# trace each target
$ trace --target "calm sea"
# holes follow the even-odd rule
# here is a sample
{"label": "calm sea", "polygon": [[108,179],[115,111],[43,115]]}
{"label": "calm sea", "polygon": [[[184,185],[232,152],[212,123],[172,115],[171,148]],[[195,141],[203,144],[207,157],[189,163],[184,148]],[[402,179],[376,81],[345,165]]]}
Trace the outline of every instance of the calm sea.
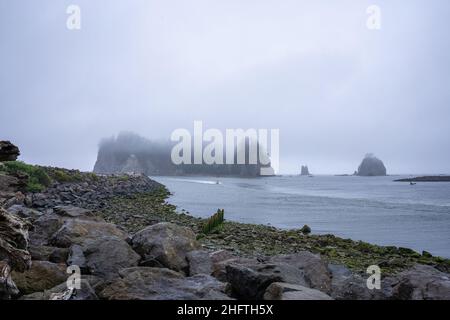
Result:
{"label": "calm sea", "polygon": [[205,217],[212,215],[219,207],[225,209],[226,219],[235,221],[270,225],[282,228],[299,228],[305,224],[309,225],[315,234],[324,234],[329,233],[342,237],[383,245],[392,245],[412,248],[420,252],[425,249],[435,255],[450,258],[450,183],[418,183],[414,185],[392,181],[402,176],[373,177],[337,176],[324,176],[309,177],[287,176],[258,178],[174,177],[158,177],[154,179],[166,185],[173,195],[168,201],[177,206],[179,211],[184,209],[194,216]]}

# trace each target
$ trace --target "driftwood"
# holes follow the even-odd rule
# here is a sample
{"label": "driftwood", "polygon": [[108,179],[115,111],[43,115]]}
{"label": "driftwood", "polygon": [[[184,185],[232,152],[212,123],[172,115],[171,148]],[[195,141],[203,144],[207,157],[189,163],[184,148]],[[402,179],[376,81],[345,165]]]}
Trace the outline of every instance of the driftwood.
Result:
{"label": "driftwood", "polygon": [[14,271],[23,272],[30,268],[31,264],[31,256],[27,250],[28,244],[28,231],[30,227],[30,224],[20,218],[10,214],[4,209],[0,208],[0,261],[5,261]]}
{"label": "driftwood", "polygon": [[11,278],[11,269],[9,265],[4,261],[0,261],[0,300],[5,299],[9,299],[11,295],[15,295],[19,293],[19,291],[14,283]]}

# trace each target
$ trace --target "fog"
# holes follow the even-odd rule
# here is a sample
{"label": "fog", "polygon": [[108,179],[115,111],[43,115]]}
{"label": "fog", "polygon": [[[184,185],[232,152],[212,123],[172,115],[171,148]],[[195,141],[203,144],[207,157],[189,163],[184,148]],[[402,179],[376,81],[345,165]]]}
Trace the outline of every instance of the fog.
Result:
{"label": "fog", "polygon": [[[202,120],[206,129],[262,128],[280,130],[280,173],[299,173],[301,164],[307,164],[312,173],[354,173],[366,153],[373,153],[385,162],[388,173],[450,173],[450,36],[450,3],[446,0],[423,1],[351,0],[334,1],[268,0],[176,0],[160,1],[138,0],[60,0],[0,0],[0,139],[10,140],[20,147],[22,160],[37,164],[92,170],[96,159],[99,141],[123,131],[131,131],[153,140],[168,140],[173,130],[184,127],[192,132],[194,120]],[[66,7],[76,3],[81,9],[81,30],[68,30]],[[367,29],[367,6],[377,4],[381,10],[381,30]]]}

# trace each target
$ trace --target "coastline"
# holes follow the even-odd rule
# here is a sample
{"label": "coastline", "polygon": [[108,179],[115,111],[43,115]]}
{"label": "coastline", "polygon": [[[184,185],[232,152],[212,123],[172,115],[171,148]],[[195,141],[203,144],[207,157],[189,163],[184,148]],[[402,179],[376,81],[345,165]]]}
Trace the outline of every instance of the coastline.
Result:
{"label": "coastline", "polygon": [[[379,265],[385,274],[394,274],[402,271],[417,263],[435,266],[439,270],[450,273],[450,259],[433,256],[425,251],[422,255],[412,249],[392,246],[381,246],[361,241],[340,238],[331,234],[325,235],[310,234],[305,236],[299,229],[285,230],[270,226],[227,221],[225,211],[225,221],[222,227],[215,232],[198,239],[207,249],[214,250],[224,249],[230,251],[239,256],[248,257],[260,257],[293,253],[305,250],[321,254],[334,263],[342,264],[356,272],[363,274],[370,265]],[[174,223],[191,228],[198,234],[205,220],[176,210],[175,206],[167,202],[170,193],[165,186],[156,194],[141,194],[128,197],[119,197],[111,199],[101,212],[102,218],[121,226],[132,233],[144,227],[146,223],[152,223],[165,221]],[[126,211],[133,212],[126,221],[117,212]]]}
{"label": "coastline", "polygon": [[[142,175],[99,175],[64,169],[32,166],[21,163],[8,163],[0,174],[0,180],[6,187],[0,195],[0,212],[7,220],[0,220],[8,230],[20,227],[22,237],[21,248],[12,248],[12,253],[22,252],[22,269],[7,259],[0,262],[6,265],[6,287],[0,290],[5,297],[27,300],[49,300],[55,295],[61,299],[167,299],[171,300],[188,299],[284,299],[285,288],[295,291],[295,299],[447,299],[450,293],[449,287],[450,261],[424,252],[420,254],[408,248],[384,247],[329,235],[304,234],[301,230],[283,230],[268,226],[225,221],[211,233],[203,234],[202,228],[206,221],[177,211],[175,206],[167,202],[170,192],[165,186]],[[76,265],[81,268],[83,288],[77,296],[65,295],[66,267]],[[383,289],[378,291],[369,290],[366,284],[368,266],[378,265],[383,277]],[[21,174],[20,170],[31,170],[49,183],[45,188]],[[19,170],[12,173],[5,170],[12,167]],[[37,192],[25,191],[32,186]],[[194,287],[205,289],[192,291]]]}

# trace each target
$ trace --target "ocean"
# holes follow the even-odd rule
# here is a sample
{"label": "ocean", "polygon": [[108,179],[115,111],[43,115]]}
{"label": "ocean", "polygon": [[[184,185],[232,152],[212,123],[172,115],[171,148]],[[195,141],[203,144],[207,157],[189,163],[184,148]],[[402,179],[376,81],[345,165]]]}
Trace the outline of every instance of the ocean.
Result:
{"label": "ocean", "polygon": [[417,183],[415,186],[408,183],[392,181],[404,176],[368,177],[318,175],[313,177],[303,176],[285,176],[254,178],[192,177],[151,177],[167,186],[172,195],[168,201],[177,206],[178,211],[185,210],[195,217],[207,217],[216,212],[218,208],[225,209],[225,218],[234,221],[269,225],[285,229],[300,228],[305,224],[309,225],[315,234],[333,234],[340,237],[382,245],[391,245],[411,248],[419,252],[425,250],[435,255],[450,258],[450,183],[440,182]]}

